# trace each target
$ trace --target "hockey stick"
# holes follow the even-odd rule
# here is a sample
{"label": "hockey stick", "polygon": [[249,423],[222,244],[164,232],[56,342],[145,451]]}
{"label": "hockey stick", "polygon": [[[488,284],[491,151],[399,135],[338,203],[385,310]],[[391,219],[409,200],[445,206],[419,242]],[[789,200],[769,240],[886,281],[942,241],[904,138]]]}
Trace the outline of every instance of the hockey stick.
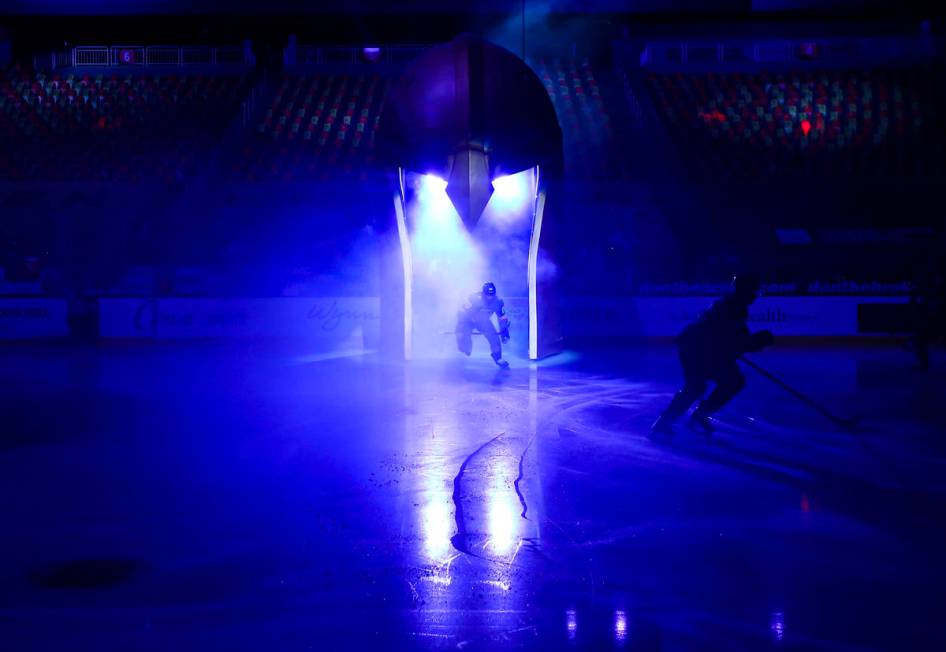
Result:
{"label": "hockey stick", "polygon": [[[454,335],[458,333],[455,331],[442,331],[441,334],[444,335]],[[480,330],[474,329],[471,333],[471,335],[484,334]],[[502,335],[502,331],[496,331],[496,335]]]}
{"label": "hockey stick", "polygon": [[741,361],[761,375],[767,378],[803,402],[811,407],[836,424],[845,429],[850,430],[857,428],[859,419],[855,417],[845,418],[834,414],[822,405],[783,381],[755,363],[743,356],[739,356]]}

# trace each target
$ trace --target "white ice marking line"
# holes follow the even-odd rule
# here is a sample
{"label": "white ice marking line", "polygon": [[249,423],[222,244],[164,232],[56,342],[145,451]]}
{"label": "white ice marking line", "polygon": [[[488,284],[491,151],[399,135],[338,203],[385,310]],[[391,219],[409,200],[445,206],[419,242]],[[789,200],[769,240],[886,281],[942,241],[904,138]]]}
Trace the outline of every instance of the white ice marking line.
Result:
{"label": "white ice marking line", "polygon": [[484,580],[480,583],[490,586],[498,588],[504,591],[509,591],[511,587],[510,583],[503,582],[499,580]]}
{"label": "white ice marking line", "polygon": [[523,541],[520,537],[520,539],[517,546],[515,551],[509,563],[510,567],[514,563],[519,552],[523,544]]}

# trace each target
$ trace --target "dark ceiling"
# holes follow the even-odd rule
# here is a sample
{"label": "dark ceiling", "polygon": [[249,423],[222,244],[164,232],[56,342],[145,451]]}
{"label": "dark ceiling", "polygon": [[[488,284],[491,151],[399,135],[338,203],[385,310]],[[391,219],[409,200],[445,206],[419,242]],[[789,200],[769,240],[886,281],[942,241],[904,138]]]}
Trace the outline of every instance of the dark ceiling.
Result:
{"label": "dark ceiling", "polygon": [[[522,0],[307,0],[0,0],[0,14],[67,15],[216,14],[293,15],[334,14],[389,15],[406,14],[507,14],[521,12]],[[861,12],[903,12],[922,13],[925,6],[943,4],[909,0],[597,0],[526,0],[526,12],[549,13],[616,13],[627,14],[644,13],[744,14],[791,11],[856,13]]]}

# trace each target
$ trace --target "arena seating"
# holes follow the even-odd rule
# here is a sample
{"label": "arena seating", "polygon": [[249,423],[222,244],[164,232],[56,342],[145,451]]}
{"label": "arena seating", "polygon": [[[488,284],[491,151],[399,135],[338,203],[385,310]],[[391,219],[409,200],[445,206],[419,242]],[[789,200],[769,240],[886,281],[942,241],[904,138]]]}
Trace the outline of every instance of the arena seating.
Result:
{"label": "arena seating", "polygon": [[[390,79],[376,70],[360,72],[356,69],[341,73],[327,71],[284,75],[258,120],[244,136],[225,176],[250,181],[287,181],[324,179],[339,175],[361,178],[367,175],[373,160],[374,139]],[[601,89],[588,60],[538,60],[533,64],[553,100],[564,132],[567,171],[574,177],[608,178],[620,174],[621,163],[612,122]]]}
{"label": "arena seating", "polygon": [[566,169],[569,175],[590,176],[597,178],[612,178],[621,175],[621,158],[618,154],[614,128],[601,87],[587,59],[548,60],[540,59],[532,64],[550,95],[557,112],[562,129],[565,149]]}
{"label": "arena seating", "polygon": [[5,143],[0,153],[0,178],[18,181],[105,181],[134,182],[144,180],[171,181],[196,174],[211,148],[234,116],[250,84],[249,78],[195,75],[71,74],[61,76],[15,67],[0,71],[0,138]]}
{"label": "arena seating", "polygon": [[927,67],[897,69],[801,71],[780,73],[756,72],[645,74],[656,109],[687,159],[699,173],[737,177],[749,177],[768,174],[798,174],[923,177],[943,174],[943,124],[936,111],[944,105],[939,73]]}
{"label": "arena seating", "polygon": [[284,75],[258,123],[245,134],[238,154],[230,165],[229,176],[252,181],[286,181],[324,179],[338,175],[366,175],[372,160],[374,139],[389,81],[375,73],[360,73]]}

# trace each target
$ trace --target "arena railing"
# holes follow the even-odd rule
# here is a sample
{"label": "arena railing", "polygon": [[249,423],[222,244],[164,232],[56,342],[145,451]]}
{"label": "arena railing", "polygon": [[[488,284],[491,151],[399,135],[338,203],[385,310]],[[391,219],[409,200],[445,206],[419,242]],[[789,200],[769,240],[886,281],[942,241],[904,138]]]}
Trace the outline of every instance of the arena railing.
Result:
{"label": "arena railing", "polygon": [[372,47],[368,46],[348,46],[290,45],[284,49],[284,62],[289,65],[300,64],[343,64],[347,65],[361,63],[367,64],[380,63],[396,64],[412,60],[418,55],[429,47],[424,45],[405,45]]}
{"label": "arena railing", "polygon": [[179,50],[182,65],[190,65],[203,64],[210,65],[214,63],[214,54],[211,48],[201,47],[184,47]]}
{"label": "arena railing", "polygon": [[109,65],[114,66],[123,65],[138,66],[147,65],[147,48],[142,46],[111,46],[110,53]]}
{"label": "arena railing", "polygon": [[72,66],[76,67],[81,66],[104,66],[109,65],[110,57],[110,49],[106,46],[81,46],[72,49]]}
{"label": "arena railing", "polygon": [[898,61],[912,62],[927,58],[935,52],[926,39],[915,37],[856,38],[726,39],[655,41],[645,43],[640,51],[639,60],[641,68],[682,70],[687,69],[770,65],[782,65],[824,67],[887,63]]}
{"label": "arena railing", "polygon": [[37,67],[49,66],[53,68],[76,67],[137,67],[146,66],[231,65],[254,65],[255,61],[250,42],[246,41],[243,45],[214,47],[202,46],[152,45],[78,46],[66,51],[52,53],[48,56],[37,57],[33,60]]}
{"label": "arena railing", "polygon": [[149,65],[181,65],[182,61],[182,48],[174,46],[148,46],[146,49],[146,60]]}

